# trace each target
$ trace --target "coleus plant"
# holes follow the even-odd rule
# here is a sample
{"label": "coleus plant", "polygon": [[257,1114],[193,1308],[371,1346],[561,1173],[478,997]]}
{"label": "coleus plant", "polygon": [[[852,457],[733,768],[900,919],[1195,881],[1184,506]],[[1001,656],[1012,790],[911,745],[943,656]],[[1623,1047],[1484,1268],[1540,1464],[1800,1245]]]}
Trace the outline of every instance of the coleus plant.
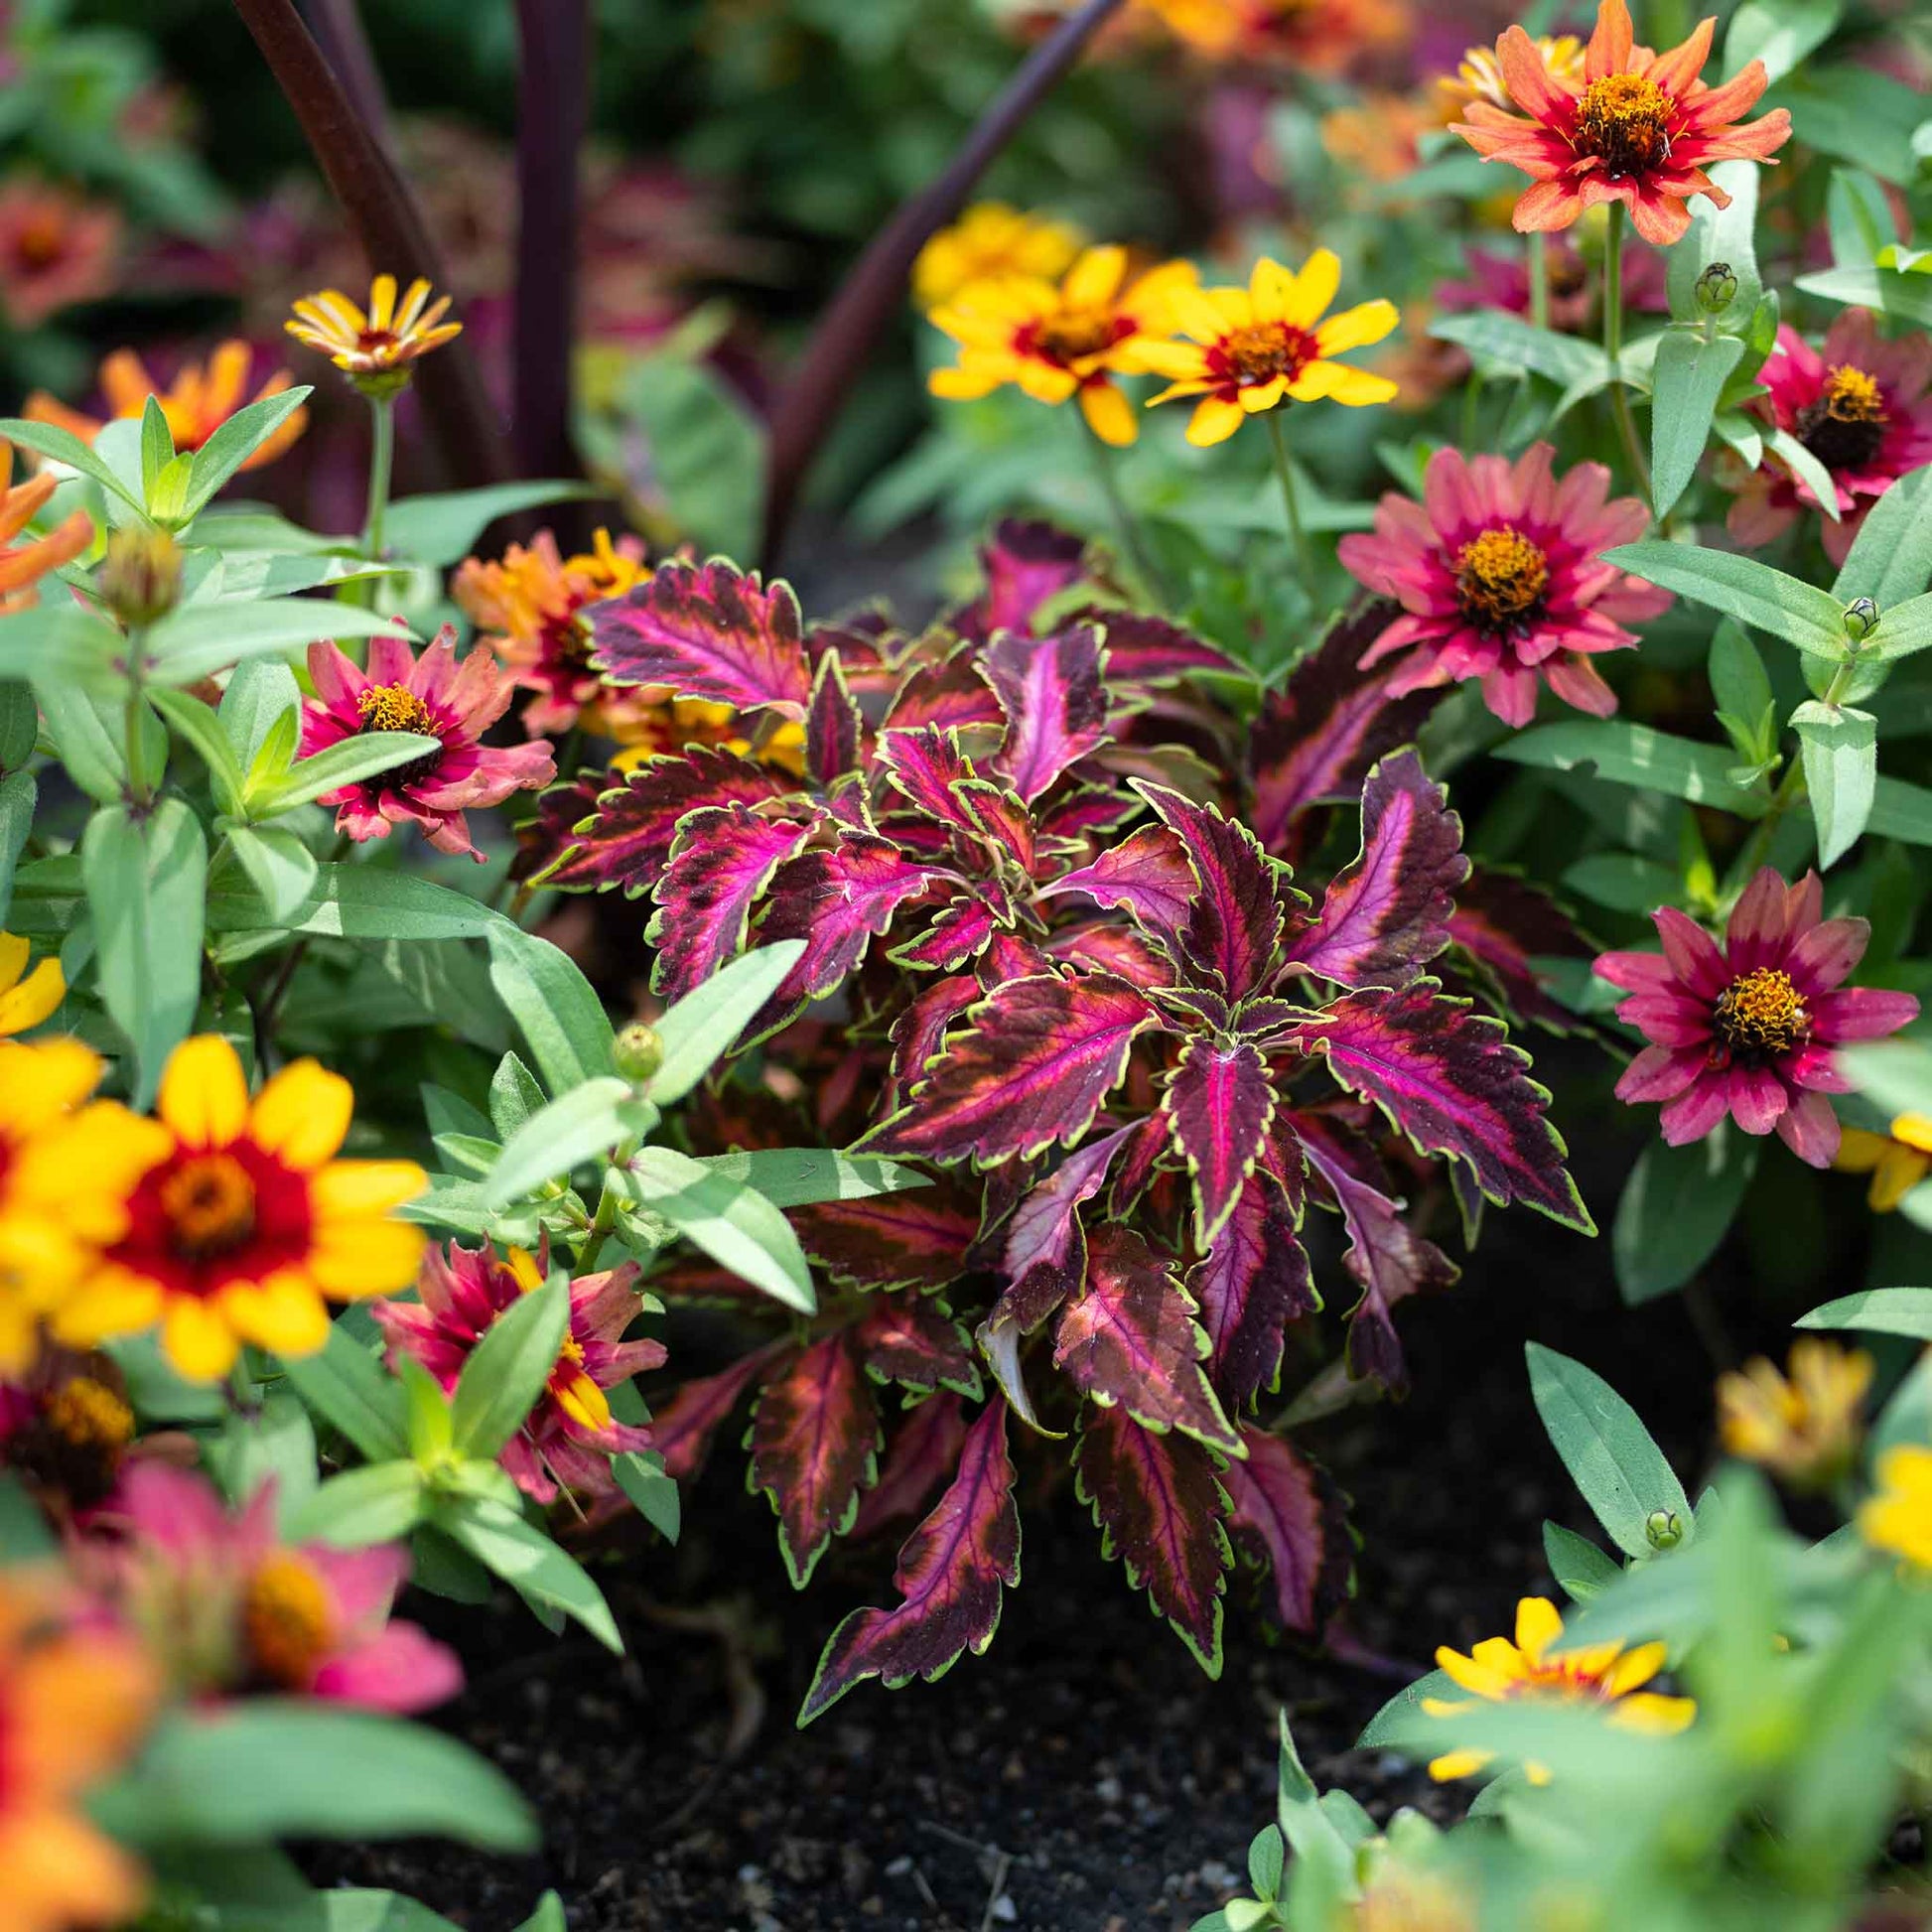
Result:
{"label": "coleus plant", "polygon": [[[1539,1088],[1496,1008],[1546,1017],[1531,954],[1564,949],[1557,910],[1517,881],[1471,882],[1458,819],[1407,745],[1434,694],[1397,699],[1358,664],[1378,616],[1344,621],[1278,693],[1262,694],[1226,655],[1172,623],[1121,607],[1074,540],[1038,525],[1003,524],[986,555],[986,592],[915,636],[877,617],[806,628],[790,591],[719,562],[674,565],[593,612],[594,663],[606,679],[728,704],[746,717],[751,753],[699,746],[654,758],[618,782],[587,772],[547,796],[526,869],[549,884],[650,897],[655,991],[673,1000],[754,943],[802,942],[804,949],[739,1046],[784,1037],[764,1086],[716,1087],[692,1122],[722,1147],[773,1144],[773,1091],[807,1082],[814,1125],[831,1143],[931,1165],[932,1188],[805,1207],[794,1217],[807,1251],[836,1287],[814,1315],[660,1405],[653,1440],[673,1475],[693,1473],[722,1422],[751,1397],[750,1481],[773,1500],[784,1559],[802,1587],[831,1541],[929,1511],[900,1551],[897,1606],[857,1611],[834,1632],[802,1714],[812,1718],[864,1677],[929,1678],[990,1641],[1020,1559],[1012,1419],[1040,1443],[1069,1440],[1076,1488],[1132,1580],[1213,1672],[1234,1546],[1268,1577],[1273,1618],[1309,1637],[1347,1591],[1350,1543],[1338,1491],[1259,1406],[1280,1385],[1288,1334],[1323,1306],[1303,1234],[1310,1202],[1338,1213],[1349,1292],[1344,1374],[1403,1387],[1396,1307],[1457,1274],[1403,1206],[1415,1184],[1446,1169],[1471,1226],[1482,1201],[1519,1202],[1590,1232]],[[803,725],[803,775],[756,756],[784,721]],[[655,1281],[668,1297],[730,1292],[712,1270]],[[1330,821],[1359,812],[1352,854],[1324,867]],[[888,1437],[877,1387],[898,1387],[904,1404]]]}

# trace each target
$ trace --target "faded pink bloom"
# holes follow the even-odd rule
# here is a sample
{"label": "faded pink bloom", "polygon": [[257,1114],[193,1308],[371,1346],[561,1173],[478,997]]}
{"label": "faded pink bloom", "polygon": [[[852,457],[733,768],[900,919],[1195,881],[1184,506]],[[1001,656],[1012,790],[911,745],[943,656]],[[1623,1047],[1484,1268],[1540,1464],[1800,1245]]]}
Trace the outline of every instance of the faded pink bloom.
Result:
{"label": "faded pink bloom", "polygon": [[[1436,293],[1439,306],[1446,312],[1492,309],[1528,318],[1532,311],[1530,268],[1526,255],[1504,254],[1472,246],[1466,249],[1467,280],[1443,284]],[[1590,320],[1595,296],[1590,274],[1580,251],[1567,238],[1548,236],[1547,249],[1550,326],[1558,331],[1582,332]],[[1622,270],[1625,309],[1667,314],[1669,309],[1666,272],[1662,255],[1638,241],[1626,244]]]}
{"label": "faded pink bloom", "polygon": [[180,1690],[195,1697],[265,1690],[314,1697],[398,1714],[417,1713],[447,1701],[463,1688],[457,1655],[414,1624],[389,1618],[394,1597],[409,1574],[409,1553],[402,1543],[351,1550],[282,1544],[275,1531],[275,1484],[263,1483],[239,1514],[231,1513],[205,1475],[157,1461],[130,1462],[113,1497],[90,1518],[91,1536],[80,1546],[80,1568],[97,1582],[107,1605],[140,1637]]}
{"label": "faded pink bloom", "polygon": [[1880,336],[1871,312],[1852,308],[1841,313],[1817,349],[1785,326],[1758,378],[1769,392],[1754,405],[1766,421],[1796,437],[1827,470],[1837,487],[1838,522],[1824,518],[1816,492],[1773,454],[1746,476],[1726,518],[1726,530],[1737,543],[1756,549],[1774,540],[1807,508],[1820,511],[1821,537],[1832,562],[1842,565],[1869,506],[1902,476],[1932,461],[1932,339],[1917,331],[1890,342]]}
{"label": "faded pink bloom", "polygon": [[330,641],[311,644],[307,664],[320,700],[305,704],[301,750],[305,758],[349,737],[376,731],[407,731],[437,737],[443,749],[365,781],[324,794],[318,802],[338,807],[337,829],[359,842],[387,836],[392,826],[415,822],[438,850],[484,859],[471,839],[466,809],[497,805],[516,790],[544,786],[556,776],[550,744],[542,739],[511,748],[483,746],[481,738],[508,707],[514,686],[488,650],[477,649],[458,662],[454,626],[445,626],[418,658],[401,635],[381,635],[370,640],[366,672]]}
{"label": "faded pink bloom", "polygon": [[1830,1049],[1840,1043],[1887,1035],[1918,1017],[1919,1001],[1907,993],[1842,986],[1864,952],[1870,930],[1864,918],[1822,919],[1822,885],[1815,871],[1791,887],[1769,866],[1759,871],[1730,913],[1722,944],[1675,907],[1654,912],[1663,952],[1612,951],[1594,961],[1596,975],[1631,992],[1617,1013],[1652,1042],[1637,1054],[1615,1089],[1627,1103],[1662,1102],[1662,1136],[1673,1147],[1705,1138],[1728,1112],[1744,1133],[1760,1136],[1774,1130],[1800,1159],[1819,1169],[1829,1166],[1840,1144],[1840,1125],[1826,1094],[1851,1090]]}
{"label": "faded pink bloom", "polygon": [[[540,1503],[553,1501],[561,1487],[589,1495],[611,1495],[619,1489],[610,1464],[614,1455],[649,1448],[649,1430],[623,1425],[614,1415],[605,1392],[665,1361],[665,1347],[655,1340],[622,1341],[623,1332],[638,1311],[637,1267],[627,1262],[618,1269],[580,1278],[570,1286],[570,1325],[545,1390],[522,1428],[503,1449],[498,1459],[520,1489]],[[446,1254],[430,1250],[417,1288],[421,1303],[373,1302],[370,1310],[388,1344],[389,1362],[406,1353],[422,1365],[447,1393],[453,1390],[470,1355],[500,1314],[545,1280],[544,1265],[519,1249],[500,1262],[487,1247],[472,1251],[452,1243]]]}
{"label": "faded pink bloom", "polygon": [[1589,660],[1592,654],[1635,646],[1638,638],[1620,624],[1653,618],[1670,605],[1670,596],[1602,561],[1602,551],[1641,536],[1649,518],[1637,498],[1607,499],[1609,471],[1596,463],[1581,463],[1556,480],[1551,445],[1538,442],[1513,465],[1497,455],[1466,460],[1453,449],[1439,450],[1428,465],[1422,503],[1391,492],[1380,498],[1373,532],[1344,536],[1339,560],[1362,584],[1404,606],[1360,659],[1364,667],[1404,649],[1412,653],[1389,677],[1389,695],[1480,677],[1487,708],[1513,727],[1527,725],[1534,715],[1539,679],[1565,702],[1601,717],[1614,712],[1617,700]]}

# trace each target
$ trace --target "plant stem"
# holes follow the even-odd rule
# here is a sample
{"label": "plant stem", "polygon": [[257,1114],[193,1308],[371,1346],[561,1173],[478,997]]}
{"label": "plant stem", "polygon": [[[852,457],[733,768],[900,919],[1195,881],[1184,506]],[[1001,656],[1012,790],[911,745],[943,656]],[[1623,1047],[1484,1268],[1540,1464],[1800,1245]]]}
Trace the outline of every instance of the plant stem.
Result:
{"label": "plant stem", "polygon": [[125,754],[130,798],[138,808],[152,803],[153,787],[146,781],[141,744],[141,722],[144,705],[144,630],[139,626],[130,626],[126,636],[129,677],[125,719]]}
{"label": "plant stem", "polygon": [[1547,237],[1542,231],[1530,233],[1528,259],[1529,293],[1532,325],[1539,329],[1548,329],[1550,322],[1550,294]]}
{"label": "plant stem", "polygon": [[1141,581],[1144,591],[1158,602],[1167,603],[1165,588],[1157,574],[1143,545],[1136,522],[1120,488],[1113,449],[1081,417],[1081,435],[1091,454],[1094,469],[1123,552]]}
{"label": "plant stem", "polygon": [[1638,490],[1647,508],[1652,504],[1650,480],[1621,368],[1623,331],[1622,248],[1625,213],[1622,202],[1610,203],[1604,257],[1603,328],[1604,349],[1609,366],[1611,408]]}
{"label": "plant stem", "polygon": [[1773,794],[1765,816],[1757,823],[1733,865],[1730,876],[1740,882],[1740,891],[1762,865],[1777,830],[1790,809],[1806,795],[1802,758],[1793,755]]}
{"label": "plant stem", "polygon": [[380,561],[384,520],[390,494],[394,450],[394,398],[371,396],[372,439],[366,514],[361,550],[370,561]]}
{"label": "plant stem", "polygon": [[1312,599],[1315,573],[1313,556],[1301,517],[1298,494],[1288,452],[1286,437],[1280,421],[1281,412],[1279,408],[1264,412],[1263,418],[1269,433],[1276,471],[1285,506],[1289,526],[1306,588]]}

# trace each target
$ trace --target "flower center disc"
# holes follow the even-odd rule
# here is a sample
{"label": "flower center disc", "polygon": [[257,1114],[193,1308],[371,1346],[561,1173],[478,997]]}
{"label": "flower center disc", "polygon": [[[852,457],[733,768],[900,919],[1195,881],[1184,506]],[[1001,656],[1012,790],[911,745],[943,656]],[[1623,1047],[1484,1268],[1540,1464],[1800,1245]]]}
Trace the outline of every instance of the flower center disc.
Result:
{"label": "flower center disc", "polygon": [[115,1455],[132,1440],[135,1420],[130,1408],[111,1390],[91,1377],[77,1376],[62,1385],[49,1399],[45,1413],[46,1425],[65,1443],[77,1449],[91,1449]]}
{"label": "flower center disc", "polygon": [[1278,376],[1292,379],[1312,356],[1312,345],[1306,333],[1283,322],[1257,323],[1231,332],[1218,346],[1229,373],[1240,383],[1264,383]]}
{"label": "flower center disc", "polygon": [[1799,412],[1795,422],[1801,442],[1830,470],[1861,467],[1874,459],[1883,441],[1888,415],[1875,377],[1852,364],[1831,367],[1823,393]]}
{"label": "flower center disc", "polygon": [[[436,724],[423,700],[403,685],[369,686],[357,696],[362,733],[404,732],[433,737],[439,736]],[[368,789],[378,792],[384,789],[401,789],[434,773],[443,759],[441,748],[369,779]]]}
{"label": "flower center disc", "polygon": [[1752,1059],[1769,1060],[1796,1049],[1809,1038],[1810,1017],[1804,1000],[1786,971],[1761,967],[1732,982],[1717,999],[1713,1023],[1718,1035],[1733,1053]]}
{"label": "flower center disc", "polygon": [[1132,325],[1104,310],[1072,311],[1042,320],[1033,327],[1031,349],[1045,359],[1063,365],[1102,353],[1132,332]]}
{"label": "flower center disc", "polygon": [[25,269],[38,269],[50,266],[59,260],[64,252],[65,236],[62,222],[52,214],[32,218],[20,232],[16,246],[18,259]]}
{"label": "flower center disc", "polygon": [[1462,612],[1473,623],[1492,632],[1504,632],[1518,625],[1541,602],[1549,584],[1549,563],[1543,548],[1506,523],[1487,529],[1461,546],[1456,556],[1456,591]]}
{"label": "flower center disc", "polygon": [[269,1555],[255,1570],[244,1594],[242,1623],[252,1660],[261,1675],[290,1690],[306,1688],[334,1640],[332,1606],[326,1586],[311,1566],[286,1550]]}
{"label": "flower center disc", "polygon": [[160,1183],[160,1203],[170,1226],[172,1245],[185,1260],[200,1261],[230,1251],[246,1242],[255,1230],[256,1200],[253,1182],[240,1165],[227,1155],[215,1154],[188,1158]]}
{"label": "flower center disc", "polygon": [[1669,159],[1671,100],[1651,80],[1639,75],[1619,72],[1590,82],[1577,102],[1574,141],[1583,151],[1601,160],[1611,177],[1626,177],[1647,171]]}

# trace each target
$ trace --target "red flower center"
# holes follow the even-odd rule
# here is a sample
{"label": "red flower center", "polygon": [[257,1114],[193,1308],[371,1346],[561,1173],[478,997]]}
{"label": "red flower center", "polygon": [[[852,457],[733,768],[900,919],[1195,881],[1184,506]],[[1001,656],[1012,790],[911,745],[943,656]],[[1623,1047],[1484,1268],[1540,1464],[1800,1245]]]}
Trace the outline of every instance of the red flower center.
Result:
{"label": "red flower center", "polygon": [[1456,555],[1456,594],[1462,614],[1472,624],[1493,635],[1524,628],[1544,599],[1550,576],[1547,556],[1541,547],[1510,524],[1493,525],[1462,545]]}
{"label": "red flower center", "polygon": [[1209,350],[1209,366],[1216,375],[1240,385],[1260,385],[1281,377],[1292,381],[1316,354],[1315,341],[1308,332],[1283,322],[1272,320],[1233,330]]}
{"label": "red flower center", "polygon": [[179,1149],[143,1177],[129,1202],[129,1231],[108,1252],[108,1260],[160,1285],[167,1294],[208,1298],[234,1282],[258,1282],[303,1260],[311,1246],[312,1214],[306,1178],[244,1139],[219,1150]]}
{"label": "red flower center", "polygon": [[365,328],[357,332],[356,349],[359,354],[379,363],[390,359],[402,345],[402,340],[392,330]]}
{"label": "red flower center", "polygon": [[1883,396],[1875,377],[1855,365],[1841,364],[1830,367],[1822,393],[1798,412],[1795,425],[1801,442],[1830,470],[1860,468],[1871,462],[1883,444],[1887,419]]}
{"label": "red flower center", "polygon": [[1727,1056],[1753,1064],[1766,1064],[1802,1046],[1810,1036],[1810,1015],[1804,999],[1785,971],[1766,967],[1753,970],[1734,981],[1718,996],[1713,1015],[1713,1028]]}
{"label": "red flower center", "polygon": [[1643,174],[1668,161],[1671,149],[1669,123],[1673,102],[1654,82],[1638,74],[1616,73],[1590,82],[1577,103],[1572,143],[1581,153],[1599,159],[1609,177],[1622,178]]}
{"label": "red flower center", "polygon": [[[434,737],[440,736],[434,718],[422,699],[403,685],[368,686],[356,698],[362,733],[404,732]],[[364,789],[375,795],[386,789],[400,790],[433,776],[442,761],[444,749],[440,748],[378,775]]]}
{"label": "red flower center", "polygon": [[1103,309],[1066,311],[1027,325],[1021,333],[1020,352],[1034,355],[1061,367],[1105,352],[1135,333],[1135,325],[1127,318]]}
{"label": "red flower center", "polygon": [[242,1622],[251,1658],[258,1673],[274,1684],[292,1690],[306,1689],[334,1640],[332,1608],[328,1587],[310,1565],[290,1551],[272,1553],[256,1568],[244,1593]]}
{"label": "red flower center", "polygon": [[159,1183],[159,1202],[170,1229],[171,1245],[183,1259],[199,1262],[227,1253],[246,1243],[255,1231],[255,1185],[242,1166],[226,1154],[209,1154],[181,1161]]}

